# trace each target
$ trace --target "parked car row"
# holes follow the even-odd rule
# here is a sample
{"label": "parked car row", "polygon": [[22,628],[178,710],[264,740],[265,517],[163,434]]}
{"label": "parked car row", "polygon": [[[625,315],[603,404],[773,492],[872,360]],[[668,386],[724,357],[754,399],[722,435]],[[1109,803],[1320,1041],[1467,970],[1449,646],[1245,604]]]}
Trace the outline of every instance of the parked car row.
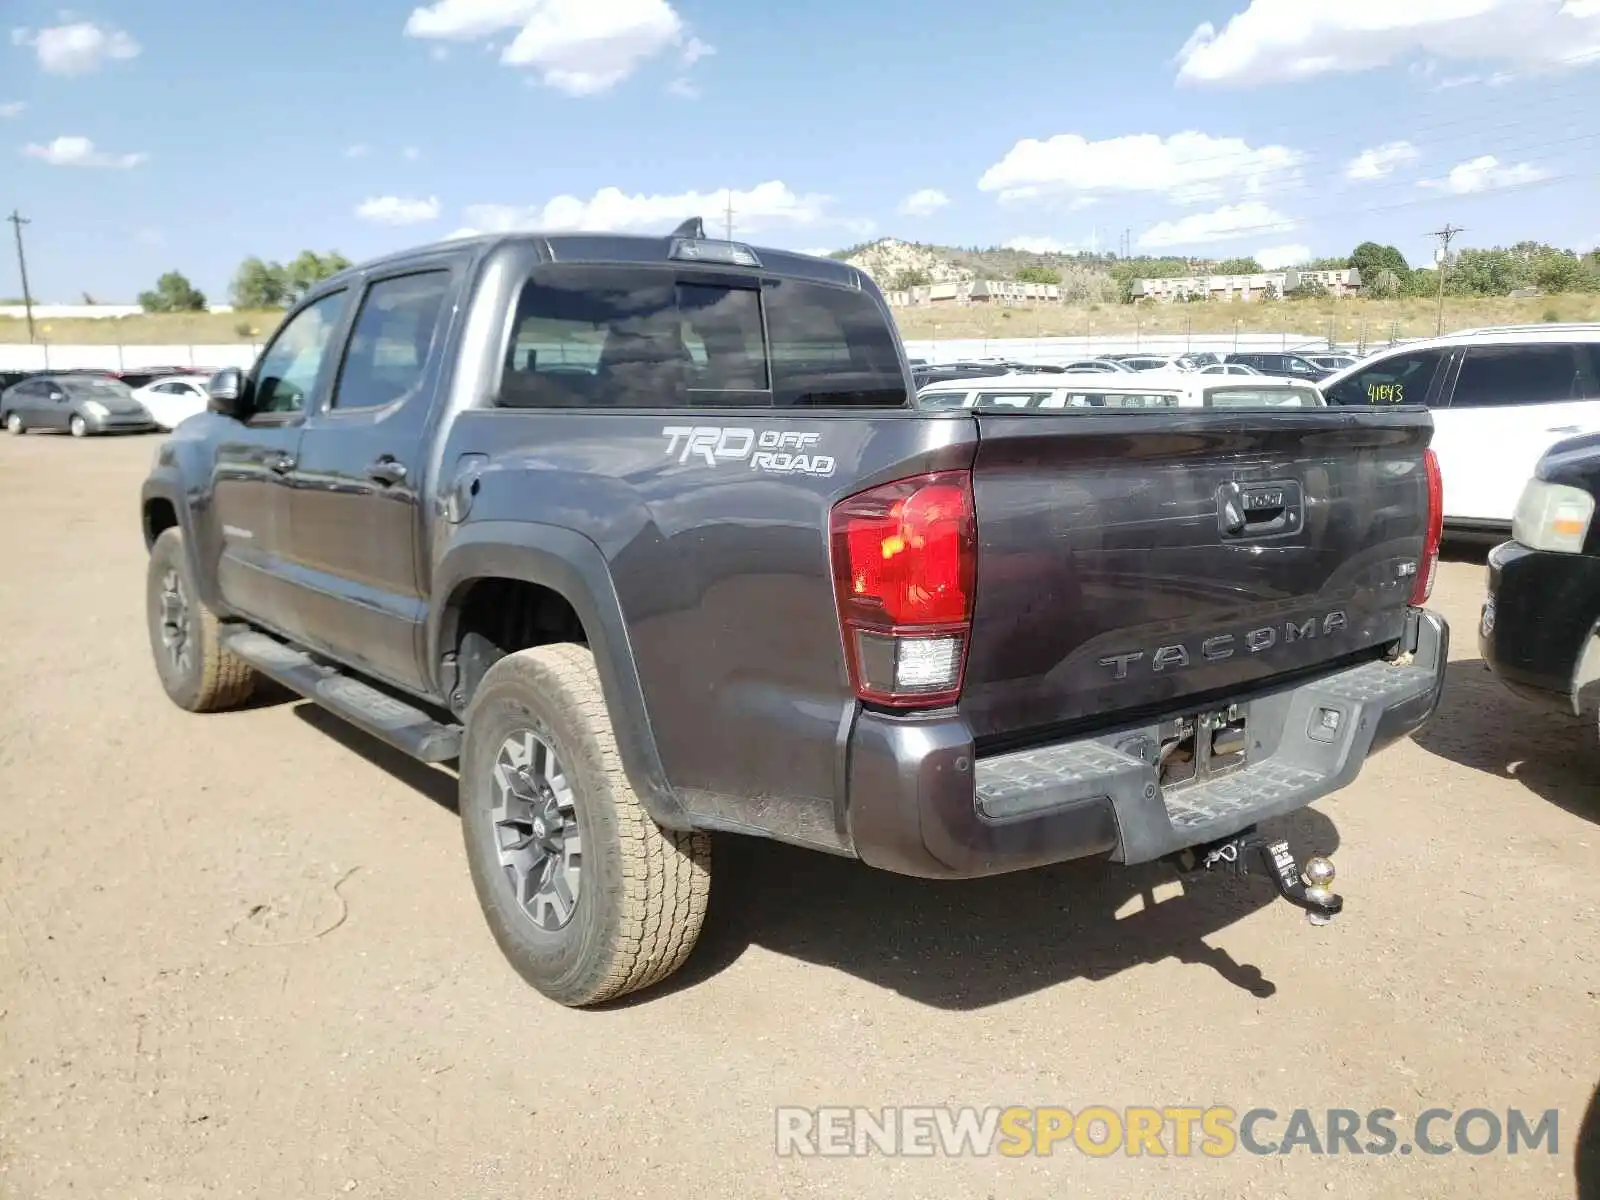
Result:
{"label": "parked car row", "polygon": [[81,370],[53,372],[14,372],[0,378],[0,424],[16,436],[35,430],[65,431],[76,437],[119,432],[169,431],[181,421],[206,409],[208,372],[194,368],[163,368],[124,372]]}
{"label": "parked car row", "polygon": [[1005,373],[1088,373],[1101,374],[1166,372],[1277,376],[1315,382],[1359,361],[1354,355],[1236,352],[1224,354],[1197,352],[1173,355],[1132,352],[1116,352],[1047,364],[1000,358],[989,358],[932,364],[922,359],[911,360],[914,382],[918,390],[931,384]]}
{"label": "parked car row", "polygon": [[[1129,354],[1074,361],[1057,367],[1058,374],[1077,377],[1070,386],[1083,392],[1082,376],[1090,374],[1142,381],[1130,394],[1157,391],[1144,381],[1156,374],[1212,379],[1246,375],[1258,381],[1295,381],[1314,387],[1329,405],[1349,407],[1425,406],[1433,411],[1433,446],[1448,484],[1443,499],[1444,525],[1451,534],[1497,541],[1511,534],[1523,486],[1545,454],[1556,442],[1575,435],[1600,434],[1600,324],[1546,324],[1473,329],[1381,350],[1359,360],[1354,355],[1239,352],[1202,365]],[[919,386],[919,394],[938,407],[986,407],[986,397],[1030,393],[1017,364],[991,362],[964,365]],[[1084,406],[1039,404],[1039,408]]]}

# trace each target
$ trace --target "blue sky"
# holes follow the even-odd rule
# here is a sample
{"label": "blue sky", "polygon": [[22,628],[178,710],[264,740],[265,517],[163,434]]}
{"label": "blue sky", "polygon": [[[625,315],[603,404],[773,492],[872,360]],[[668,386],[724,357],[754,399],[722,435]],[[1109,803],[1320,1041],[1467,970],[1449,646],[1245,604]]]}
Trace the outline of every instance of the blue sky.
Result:
{"label": "blue sky", "polygon": [[[1600,172],[1600,0],[1145,0],[1137,5],[812,0],[803,5],[757,6],[725,0],[294,0],[199,9],[170,0],[99,0],[92,9],[6,0],[0,58],[0,205],[26,215],[32,289],[44,301],[128,301],[165,269],[179,268],[218,303],[243,256],[290,257],[307,246],[360,258],[468,229],[581,226],[663,231],[692,211],[720,220],[724,189],[733,189],[737,238],[803,249],[830,249],[885,235],[929,242],[1115,248],[1126,230],[1137,252],[1294,257],[1345,252],[1367,238],[1398,244],[1414,262],[1429,254],[1428,231],[1452,220],[1473,246],[1531,238],[1588,248],[1600,240],[1593,186]],[[20,292],[10,254],[0,254],[0,295]]]}

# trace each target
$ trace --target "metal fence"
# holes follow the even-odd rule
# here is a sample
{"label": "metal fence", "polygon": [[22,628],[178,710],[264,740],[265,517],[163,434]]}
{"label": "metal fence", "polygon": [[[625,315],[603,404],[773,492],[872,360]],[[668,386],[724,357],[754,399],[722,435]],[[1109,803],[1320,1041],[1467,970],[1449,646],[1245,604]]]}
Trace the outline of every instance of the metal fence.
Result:
{"label": "metal fence", "polygon": [[[1334,344],[1329,337],[1294,332],[1201,334],[1112,334],[1041,338],[907,339],[906,354],[936,363],[975,358],[1010,358],[1049,363],[1108,353],[1135,352],[1163,355],[1202,352],[1216,353],[1245,352],[1353,350],[1360,352],[1400,341],[1397,326],[1353,344]],[[219,369],[227,366],[250,367],[261,351],[261,343],[230,343],[205,345],[90,345],[0,344],[0,370],[39,370],[84,368],[122,370],[169,366]]]}

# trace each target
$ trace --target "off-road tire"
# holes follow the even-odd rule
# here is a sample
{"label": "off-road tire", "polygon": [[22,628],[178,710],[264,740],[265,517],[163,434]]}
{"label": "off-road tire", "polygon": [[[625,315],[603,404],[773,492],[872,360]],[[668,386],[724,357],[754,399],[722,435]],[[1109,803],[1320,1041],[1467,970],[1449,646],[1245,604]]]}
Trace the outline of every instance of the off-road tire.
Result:
{"label": "off-road tire", "polygon": [[82,438],[87,436],[88,430],[87,421],[80,415],[74,414],[69,421],[69,432],[73,438]]}
{"label": "off-road tire", "polygon": [[27,432],[26,425],[20,413],[11,412],[7,414],[4,422],[9,433],[15,436],[21,436]]}
{"label": "off-road tire", "polygon": [[[658,983],[676,971],[689,956],[703,925],[710,885],[710,841],[707,834],[670,831],[656,825],[631,787],[623,769],[591,652],[578,644],[555,644],[516,652],[497,661],[484,676],[467,710],[465,739],[460,760],[460,809],[469,868],[490,930],[505,956],[524,979],[548,998],[573,1008],[597,1004]],[[550,932],[534,924],[520,905],[500,861],[494,820],[496,760],[506,740],[521,731],[532,731],[552,749],[572,787],[582,848],[581,878],[575,908],[566,926]]]}
{"label": "off-road tire", "polygon": [[[170,700],[189,712],[214,712],[236,707],[250,698],[260,678],[254,668],[222,646],[218,620],[201,600],[179,527],[171,527],[161,533],[152,547],[147,568],[147,626],[157,673]],[[168,569],[177,569],[187,596],[187,628],[192,650],[186,670],[174,663],[162,640],[162,589]]]}

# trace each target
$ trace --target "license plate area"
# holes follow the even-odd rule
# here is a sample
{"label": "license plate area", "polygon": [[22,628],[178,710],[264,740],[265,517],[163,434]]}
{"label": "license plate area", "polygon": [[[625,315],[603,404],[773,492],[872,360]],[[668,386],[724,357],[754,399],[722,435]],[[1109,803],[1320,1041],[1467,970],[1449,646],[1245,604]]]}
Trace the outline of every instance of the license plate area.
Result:
{"label": "license plate area", "polygon": [[1248,762],[1248,706],[1232,705],[1227,708],[1177,717],[1162,723],[1160,728],[1159,779],[1163,791],[1179,790],[1242,769]]}

